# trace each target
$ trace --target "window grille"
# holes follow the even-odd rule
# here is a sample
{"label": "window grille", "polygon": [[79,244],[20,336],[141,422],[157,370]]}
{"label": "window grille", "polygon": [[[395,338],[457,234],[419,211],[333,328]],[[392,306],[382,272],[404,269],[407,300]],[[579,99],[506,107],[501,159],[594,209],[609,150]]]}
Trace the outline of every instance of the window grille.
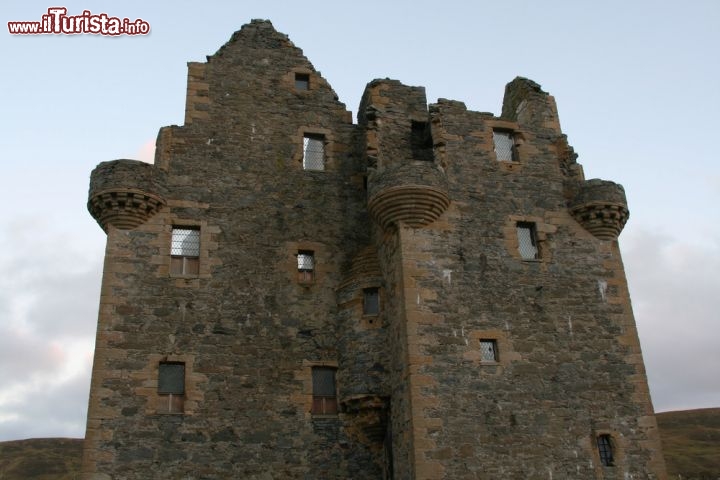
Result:
{"label": "window grille", "polygon": [[494,148],[497,160],[502,161],[516,161],[516,155],[513,135],[512,132],[495,130],[493,132]]}
{"label": "window grille", "polygon": [[171,274],[180,274],[197,275],[199,271],[200,239],[200,230],[196,228],[176,228],[174,227],[172,231],[171,248]]}
{"label": "window grille", "polygon": [[528,260],[539,258],[539,251],[537,243],[537,237],[535,225],[536,224],[524,222],[519,222],[517,226],[518,248],[521,258]]}
{"label": "window grille", "polygon": [[480,340],[481,361],[486,362],[498,362],[498,356],[497,345],[496,340]]}
{"label": "window grille", "polygon": [[307,251],[300,251],[297,256],[298,260],[298,270],[302,271],[303,270],[309,271],[313,271],[315,266],[314,257],[314,253]]}
{"label": "window grille", "polygon": [[296,73],[295,76],[295,88],[298,90],[309,90],[309,74]]}
{"label": "window grille", "polygon": [[606,434],[597,436],[597,442],[600,459],[602,466],[613,466],[614,461],[612,447],[611,436]]}
{"label": "window grille", "polygon": [[304,251],[302,250],[298,252],[297,259],[298,272],[300,281],[305,283],[313,281],[314,277],[314,271],[315,265],[314,252],[310,251]]}
{"label": "window grille", "polygon": [[331,367],[313,367],[312,372],[313,398],[312,414],[336,414],[338,410],[337,405],[335,377],[336,369]]}
{"label": "window grille", "polygon": [[317,135],[305,135],[303,146],[303,168],[306,170],[311,170],[320,171],[324,170],[325,164],[325,144],[324,137]]}
{"label": "window grille", "polygon": [[364,297],[363,306],[363,313],[366,315],[377,315],[379,312],[379,288],[367,288],[363,290]]}
{"label": "window grille", "polygon": [[199,229],[181,228],[173,228],[172,233],[171,255],[178,256],[186,256],[195,257],[199,256],[200,244],[200,233]]}

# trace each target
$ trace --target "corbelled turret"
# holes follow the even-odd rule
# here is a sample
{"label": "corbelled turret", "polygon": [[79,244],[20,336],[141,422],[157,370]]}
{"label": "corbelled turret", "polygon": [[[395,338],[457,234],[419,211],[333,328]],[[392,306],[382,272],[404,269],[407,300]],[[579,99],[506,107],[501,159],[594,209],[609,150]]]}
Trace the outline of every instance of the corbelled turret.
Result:
{"label": "corbelled turret", "polygon": [[612,240],[618,237],[629,217],[629,213],[624,188],[620,185],[613,182],[597,179],[591,179],[584,183],[570,205],[571,212],[577,221],[588,231],[598,238],[604,240]]}
{"label": "corbelled turret", "polygon": [[144,223],[166,204],[164,196],[165,186],[164,180],[165,174],[154,166],[140,161],[123,159],[100,163],[91,173],[88,209],[101,227],[107,232],[109,225],[125,230],[132,229]]}

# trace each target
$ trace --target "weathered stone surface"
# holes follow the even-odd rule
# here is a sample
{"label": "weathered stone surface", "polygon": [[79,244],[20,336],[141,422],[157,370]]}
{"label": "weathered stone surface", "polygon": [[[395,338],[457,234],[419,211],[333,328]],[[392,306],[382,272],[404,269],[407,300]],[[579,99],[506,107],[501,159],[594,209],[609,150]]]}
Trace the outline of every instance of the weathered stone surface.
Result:
{"label": "weathered stone surface", "polygon": [[116,160],[99,164],[91,175],[88,209],[102,228],[107,231],[109,225],[122,229],[132,229],[144,223],[165,205],[165,173],[148,164],[133,160]]}
{"label": "weathered stone surface", "polygon": [[604,240],[612,240],[618,237],[629,217],[627,203],[623,187],[613,182],[596,179],[591,179],[582,184],[576,196],[570,204],[570,209],[573,215],[584,228],[597,237]]}
{"label": "weathered stone surface", "polygon": [[[560,128],[554,100],[535,83],[521,77],[507,85],[502,117],[467,110],[462,102],[443,100],[427,106],[424,89],[378,79],[368,83],[355,125],[331,88],[297,48],[266,21],[252,21],[205,63],[189,63],[185,125],[160,129],[155,166],[139,167],[132,163],[102,164],[91,179],[91,210],[108,234],[82,478],[415,479],[666,478],[619,249],[577,218],[575,206],[618,200],[616,184],[584,182],[581,167]],[[100,199],[106,190],[157,195],[163,201],[132,224],[103,220],[103,210],[116,208]],[[171,274],[170,245],[172,228],[199,228],[198,274]],[[317,411],[312,370],[335,368],[337,413]],[[160,362],[184,363],[184,392],[172,398],[157,391]],[[323,170],[303,169],[303,140],[323,138]],[[493,129],[511,133],[514,160],[498,160],[493,147]],[[597,435],[612,436],[616,465],[602,467],[596,442]],[[298,271],[298,256],[313,254],[313,274]],[[365,310],[367,291],[378,292],[379,312]],[[517,226],[529,229],[523,240]]]}

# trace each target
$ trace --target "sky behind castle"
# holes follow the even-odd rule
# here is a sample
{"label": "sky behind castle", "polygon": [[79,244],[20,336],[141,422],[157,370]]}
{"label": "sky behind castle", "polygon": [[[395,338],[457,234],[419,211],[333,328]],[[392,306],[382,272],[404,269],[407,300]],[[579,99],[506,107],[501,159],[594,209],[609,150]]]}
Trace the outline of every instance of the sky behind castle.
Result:
{"label": "sky behind castle", "polygon": [[720,294],[720,168],[713,140],[720,129],[720,61],[720,3],[714,0],[666,1],[443,1],[266,1],[152,2],[63,2],[71,16],[84,11],[149,22],[149,35],[111,37],[98,35],[9,35],[7,21],[38,21],[55,4],[29,0],[3,3],[0,41],[3,65],[0,87],[4,93],[0,123],[0,219],[0,269],[5,273],[0,279],[0,439],[84,435],[105,237],[86,209],[89,172],[101,161],[130,157],[151,162],[158,128],[183,123],[187,62],[203,61],[253,18],[268,18],[299,47],[333,87],[355,118],[362,90],[371,79],[388,77],[426,88],[428,103],[445,97],[465,102],[469,109],[499,113],[505,84],[518,75],[533,79],[556,98],[561,123],[584,168],[586,177],[613,180],[625,186],[632,217],[619,238],[656,411],[720,406],[720,324],[715,301]]}

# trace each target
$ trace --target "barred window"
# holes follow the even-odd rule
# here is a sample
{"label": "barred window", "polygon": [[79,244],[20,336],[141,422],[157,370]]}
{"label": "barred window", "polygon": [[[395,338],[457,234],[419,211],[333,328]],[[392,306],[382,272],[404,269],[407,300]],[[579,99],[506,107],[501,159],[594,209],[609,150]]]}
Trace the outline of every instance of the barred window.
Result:
{"label": "barred window", "polygon": [[297,264],[299,279],[300,282],[306,283],[314,281],[315,260],[313,251],[305,250],[299,250],[297,256]]}
{"label": "barred window", "polygon": [[171,266],[170,270],[171,274],[178,274],[197,275],[199,271],[200,239],[200,231],[198,228],[186,227],[173,227],[172,231],[171,250]]}
{"label": "barred window", "polygon": [[160,362],[158,372],[158,393],[160,397],[160,413],[183,413],[184,407],[185,379],[185,364],[181,362]]}
{"label": "barred window", "polygon": [[537,233],[535,224],[530,222],[517,222],[517,230],[518,248],[521,258],[526,260],[539,259],[539,252],[537,238]]}
{"label": "barred window", "polygon": [[336,386],[335,379],[336,369],[331,367],[312,367],[312,374],[313,398],[312,414],[335,414],[338,412],[336,392]]}
{"label": "barred window", "polygon": [[372,288],[367,288],[363,289],[363,314],[368,315],[378,315],[380,310],[379,299],[379,289],[374,287]]}
{"label": "barred window", "polygon": [[304,170],[323,171],[325,167],[325,139],[323,135],[305,134],[303,142],[303,166]]}
{"label": "barred window", "polygon": [[295,73],[295,88],[298,90],[309,90],[309,85],[310,79],[309,74],[299,73]]}
{"label": "barred window", "polygon": [[497,345],[497,341],[493,339],[481,339],[480,343],[481,361],[486,362],[497,362],[499,359]]}
{"label": "barred window", "polygon": [[517,156],[513,132],[505,130],[493,130],[494,150],[498,161],[517,161]]}
{"label": "barred window", "polygon": [[614,464],[612,442],[611,436],[607,434],[597,436],[597,442],[600,459],[602,466],[613,466]]}

